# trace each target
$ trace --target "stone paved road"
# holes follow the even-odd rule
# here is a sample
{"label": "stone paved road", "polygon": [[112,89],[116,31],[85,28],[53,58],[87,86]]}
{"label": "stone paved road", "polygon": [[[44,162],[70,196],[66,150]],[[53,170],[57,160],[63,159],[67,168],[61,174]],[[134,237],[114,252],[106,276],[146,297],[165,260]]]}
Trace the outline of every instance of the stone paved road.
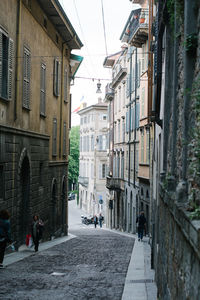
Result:
{"label": "stone paved road", "polygon": [[0,271],[0,300],[12,299],[29,300],[33,299],[52,300],[56,299],[69,300],[85,300],[89,299],[120,300],[122,295],[126,274],[134,243],[134,239],[104,230],[87,227],[85,229],[71,230],[70,232],[78,237],[31,256],[9,266],[5,269]]}

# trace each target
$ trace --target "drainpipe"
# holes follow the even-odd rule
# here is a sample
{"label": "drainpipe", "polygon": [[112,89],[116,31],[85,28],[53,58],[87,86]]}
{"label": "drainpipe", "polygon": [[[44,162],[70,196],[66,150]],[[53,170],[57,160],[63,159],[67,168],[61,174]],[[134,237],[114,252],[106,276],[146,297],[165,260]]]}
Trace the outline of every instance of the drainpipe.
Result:
{"label": "drainpipe", "polygon": [[131,143],[130,145],[131,139],[131,101],[132,85],[132,58],[133,50],[132,52],[130,48],[130,69],[129,86],[129,105],[128,103],[129,109],[129,138],[128,142],[129,146],[129,161],[128,178],[128,185],[130,186],[130,166],[131,154],[130,156],[131,148]]}
{"label": "drainpipe", "polygon": [[16,29],[16,56],[15,75],[15,92],[14,111],[14,121],[16,121],[17,117],[17,105],[19,101],[19,91],[20,73],[20,66],[19,62],[20,56],[20,45],[21,27],[21,0],[18,0],[17,5],[17,10]]}
{"label": "drainpipe", "polygon": [[60,122],[59,139],[59,157],[61,160],[61,152],[62,136],[62,129],[63,113],[62,108],[63,110],[63,105],[64,97],[63,99],[64,91],[64,74],[65,76],[64,71],[64,53],[65,47],[63,46],[67,43],[65,42],[63,42],[62,45],[62,54],[61,71],[61,87],[60,104]]}
{"label": "drainpipe", "polygon": [[137,47],[135,50],[135,95],[134,99],[135,109],[135,121],[134,138],[134,187],[135,189],[136,173],[135,175],[136,171],[136,165],[135,161],[136,157],[136,115],[137,117],[136,111],[136,107],[137,91],[137,80],[138,76],[137,72],[138,74],[137,61]]}

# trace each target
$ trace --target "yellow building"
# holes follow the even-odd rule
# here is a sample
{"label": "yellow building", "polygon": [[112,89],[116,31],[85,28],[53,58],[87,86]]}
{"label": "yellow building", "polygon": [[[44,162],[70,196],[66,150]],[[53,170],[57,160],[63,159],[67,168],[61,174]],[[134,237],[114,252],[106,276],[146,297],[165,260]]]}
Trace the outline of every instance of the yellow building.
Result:
{"label": "yellow building", "polygon": [[67,233],[67,184],[69,135],[71,109],[70,82],[83,58],[71,54],[72,49],[81,49],[82,44],[58,0],[10,0],[0,2],[0,150],[0,207],[8,209],[11,214],[12,231],[15,238],[20,244],[24,242],[33,214],[39,214],[44,221],[46,237],[57,235],[62,232]]}

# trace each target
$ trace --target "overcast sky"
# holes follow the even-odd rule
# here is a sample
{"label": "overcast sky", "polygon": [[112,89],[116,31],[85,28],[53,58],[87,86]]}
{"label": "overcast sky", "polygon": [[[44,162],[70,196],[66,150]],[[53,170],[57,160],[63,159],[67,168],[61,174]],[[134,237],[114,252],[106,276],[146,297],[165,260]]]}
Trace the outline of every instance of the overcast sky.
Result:
{"label": "overcast sky", "polygon": [[[111,79],[111,74],[110,70],[103,68],[103,62],[106,56],[106,47],[107,46],[107,55],[113,54],[121,50],[122,45],[119,39],[130,14],[131,10],[136,7],[128,0],[103,0],[104,19],[105,23],[106,46],[105,45],[102,11],[102,0],[59,0],[76,32],[84,45],[81,50],[74,50],[72,53],[85,57],[76,75],[77,76],[92,79],[80,79],[76,78],[73,87],[71,87],[72,97],[72,111],[80,105],[81,97],[89,105],[97,103],[98,97],[104,98],[105,92],[105,85],[109,82],[103,79]],[[79,116],[73,112],[72,117],[72,126],[79,124]],[[102,94],[96,94],[98,79],[100,79]]]}

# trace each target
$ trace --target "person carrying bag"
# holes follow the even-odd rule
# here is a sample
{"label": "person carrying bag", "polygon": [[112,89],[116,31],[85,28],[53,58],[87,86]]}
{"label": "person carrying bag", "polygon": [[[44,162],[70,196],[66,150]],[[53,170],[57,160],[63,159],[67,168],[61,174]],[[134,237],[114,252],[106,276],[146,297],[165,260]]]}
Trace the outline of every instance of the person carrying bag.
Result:
{"label": "person carrying bag", "polygon": [[7,244],[11,242],[10,231],[10,216],[7,210],[1,210],[0,213],[0,269],[2,269],[4,268],[3,263],[4,258],[5,250],[7,246]]}

